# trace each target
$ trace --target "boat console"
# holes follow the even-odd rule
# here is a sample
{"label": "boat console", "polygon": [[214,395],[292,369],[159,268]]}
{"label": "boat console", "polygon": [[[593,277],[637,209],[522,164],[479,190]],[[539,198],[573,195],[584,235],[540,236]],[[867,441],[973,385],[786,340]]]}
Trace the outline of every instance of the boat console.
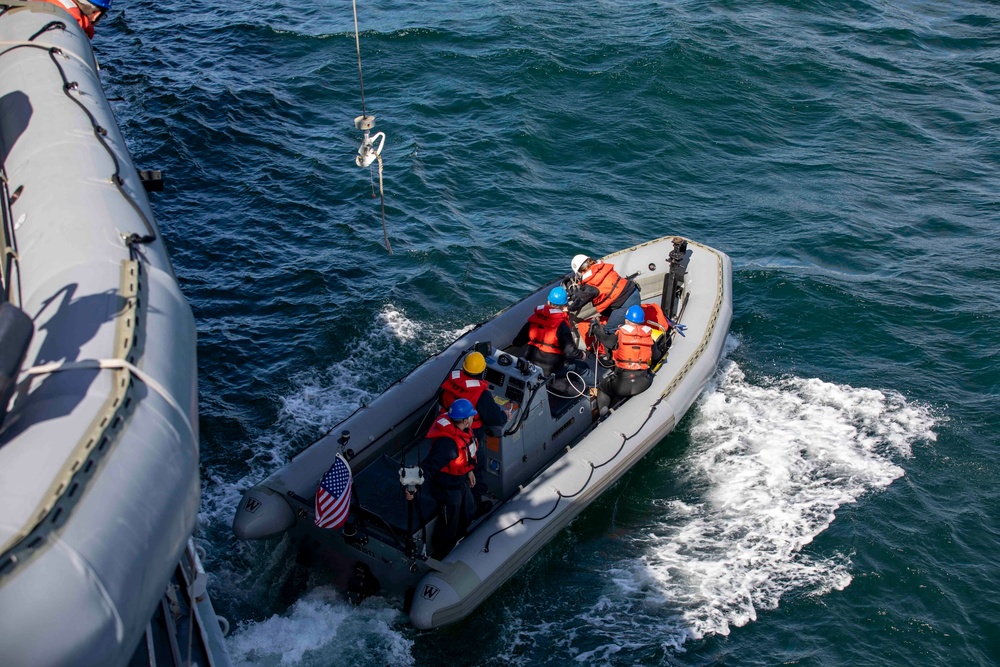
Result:
{"label": "boat console", "polygon": [[[490,384],[490,388],[502,408],[508,401],[518,407],[525,402],[526,390],[533,393],[544,383],[542,372],[539,368],[526,360],[503,351],[496,351],[486,358],[487,365],[483,378]],[[501,396],[506,400],[500,401]]]}
{"label": "boat console", "polygon": [[501,499],[509,498],[523,485],[531,479],[593,423],[591,401],[587,394],[569,399],[555,398],[546,388],[546,379],[539,368],[522,358],[505,351],[496,350],[486,356],[487,367],[484,376],[496,401],[510,416],[506,426],[491,433],[481,451],[486,457],[486,482],[492,494]]}

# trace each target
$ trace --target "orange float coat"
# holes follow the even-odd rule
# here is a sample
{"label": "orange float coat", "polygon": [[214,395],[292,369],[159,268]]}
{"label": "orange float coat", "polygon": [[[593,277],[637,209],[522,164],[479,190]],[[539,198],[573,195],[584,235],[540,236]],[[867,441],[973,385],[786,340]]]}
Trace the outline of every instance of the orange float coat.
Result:
{"label": "orange float coat", "polygon": [[600,312],[615,301],[623,292],[628,285],[628,281],[618,274],[610,263],[596,262],[580,278],[580,283],[596,288],[599,293],[592,301],[595,308]]}
{"label": "orange float coat", "polygon": [[455,442],[458,452],[457,456],[439,471],[454,476],[465,475],[474,469],[477,447],[474,437],[471,432],[462,430],[456,427],[448,417],[442,415],[433,424],[427,434],[427,439],[432,441],[444,437],[449,438]]}
{"label": "orange float coat", "polygon": [[[489,386],[486,381],[472,377],[460,370],[454,370],[441,386],[441,403],[446,411],[456,399],[463,398],[468,400],[476,407],[480,398]],[[478,412],[473,418],[472,429],[478,429],[484,425]]]}
{"label": "orange float coat", "polygon": [[558,339],[558,330],[561,324],[569,321],[567,313],[559,308],[552,308],[546,305],[539,305],[528,319],[529,327],[529,338],[528,345],[533,346],[541,352],[558,355],[562,354],[562,347]]}
{"label": "orange float coat", "polygon": [[631,323],[620,326],[617,332],[618,343],[613,352],[613,358],[617,367],[626,370],[649,370],[654,342],[652,338],[652,329],[647,326],[641,326]]}

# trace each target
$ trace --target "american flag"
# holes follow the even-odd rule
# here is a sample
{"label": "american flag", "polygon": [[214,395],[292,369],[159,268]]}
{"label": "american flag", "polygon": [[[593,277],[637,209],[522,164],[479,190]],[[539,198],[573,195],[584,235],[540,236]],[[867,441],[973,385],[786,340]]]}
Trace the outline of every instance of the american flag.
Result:
{"label": "american flag", "polygon": [[316,507],[315,524],[322,528],[337,529],[344,525],[348,516],[352,487],[352,474],[347,461],[338,453],[334,462],[322,479],[316,495]]}

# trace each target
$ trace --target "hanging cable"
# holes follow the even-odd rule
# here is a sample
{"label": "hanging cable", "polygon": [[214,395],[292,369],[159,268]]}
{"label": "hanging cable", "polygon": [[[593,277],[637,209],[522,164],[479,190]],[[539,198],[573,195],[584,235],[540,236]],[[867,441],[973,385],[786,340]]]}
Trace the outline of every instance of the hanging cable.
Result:
{"label": "hanging cable", "polygon": [[389,254],[393,254],[387,231],[385,216],[385,202],[383,182],[383,163],[381,155],[385,140],[385,135],[382,131],[371,136],[371,132],[375,124],[375,117],[367,114],[364,94],[359,32],[356,4],[356,0],[352,0],[359,76],[359,84],[361,97],[362,115],[355,118],[355,125],[358,130],[363,132],[363,138],[355,162],[358,167],[367,167],[371,169],[371,165],[377,160],[378,164],[379,188],[382,224],[385,246]]}
{"label": "hanging cable", "polygon": [[365,102],[363,84],[362,66],[360,50],[360,46],[358,22],[356,4],[356,0],[352,0],[353,13],[355,32],[357,57],[358,61],[359,79],[361,99],[362,109],[362,116],[363,118],[367,116],[365,106]]}

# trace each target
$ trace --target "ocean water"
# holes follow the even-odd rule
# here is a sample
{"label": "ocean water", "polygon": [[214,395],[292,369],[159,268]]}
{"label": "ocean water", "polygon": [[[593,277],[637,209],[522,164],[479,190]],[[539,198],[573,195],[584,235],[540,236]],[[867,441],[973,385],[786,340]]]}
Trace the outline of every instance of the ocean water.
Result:
{"label": "ocean water", "polygon": [[[94,39],[106,86],[138,167],[164,169],[167,189],[152,201],[199,328],[203,501],[199,527],[215,607],[233,623],[228,645],[238,665],[1000,665],[1000,470],[999,455],[1000,346],[1000,8],[993,2],[754,1],[524,2],[358,0],[365,108],[387,135],[384,152],[385,217],[394,255],[383,248],[377,173],[354,166],[362,104],[350,2],[192,1],[178,5],[119,0]],[[375,597],[355,608],[318,576],[298,571],[289,544],[237,542],[229,527],[244,490],[457,335],[559,273],[578,251],[598,255],[667,234],[681,234],[727,251],[734,260],[734,315],[728,352],[710,386],[677,430],[462,624],[436,632],[413,631],[391,601]]]}

